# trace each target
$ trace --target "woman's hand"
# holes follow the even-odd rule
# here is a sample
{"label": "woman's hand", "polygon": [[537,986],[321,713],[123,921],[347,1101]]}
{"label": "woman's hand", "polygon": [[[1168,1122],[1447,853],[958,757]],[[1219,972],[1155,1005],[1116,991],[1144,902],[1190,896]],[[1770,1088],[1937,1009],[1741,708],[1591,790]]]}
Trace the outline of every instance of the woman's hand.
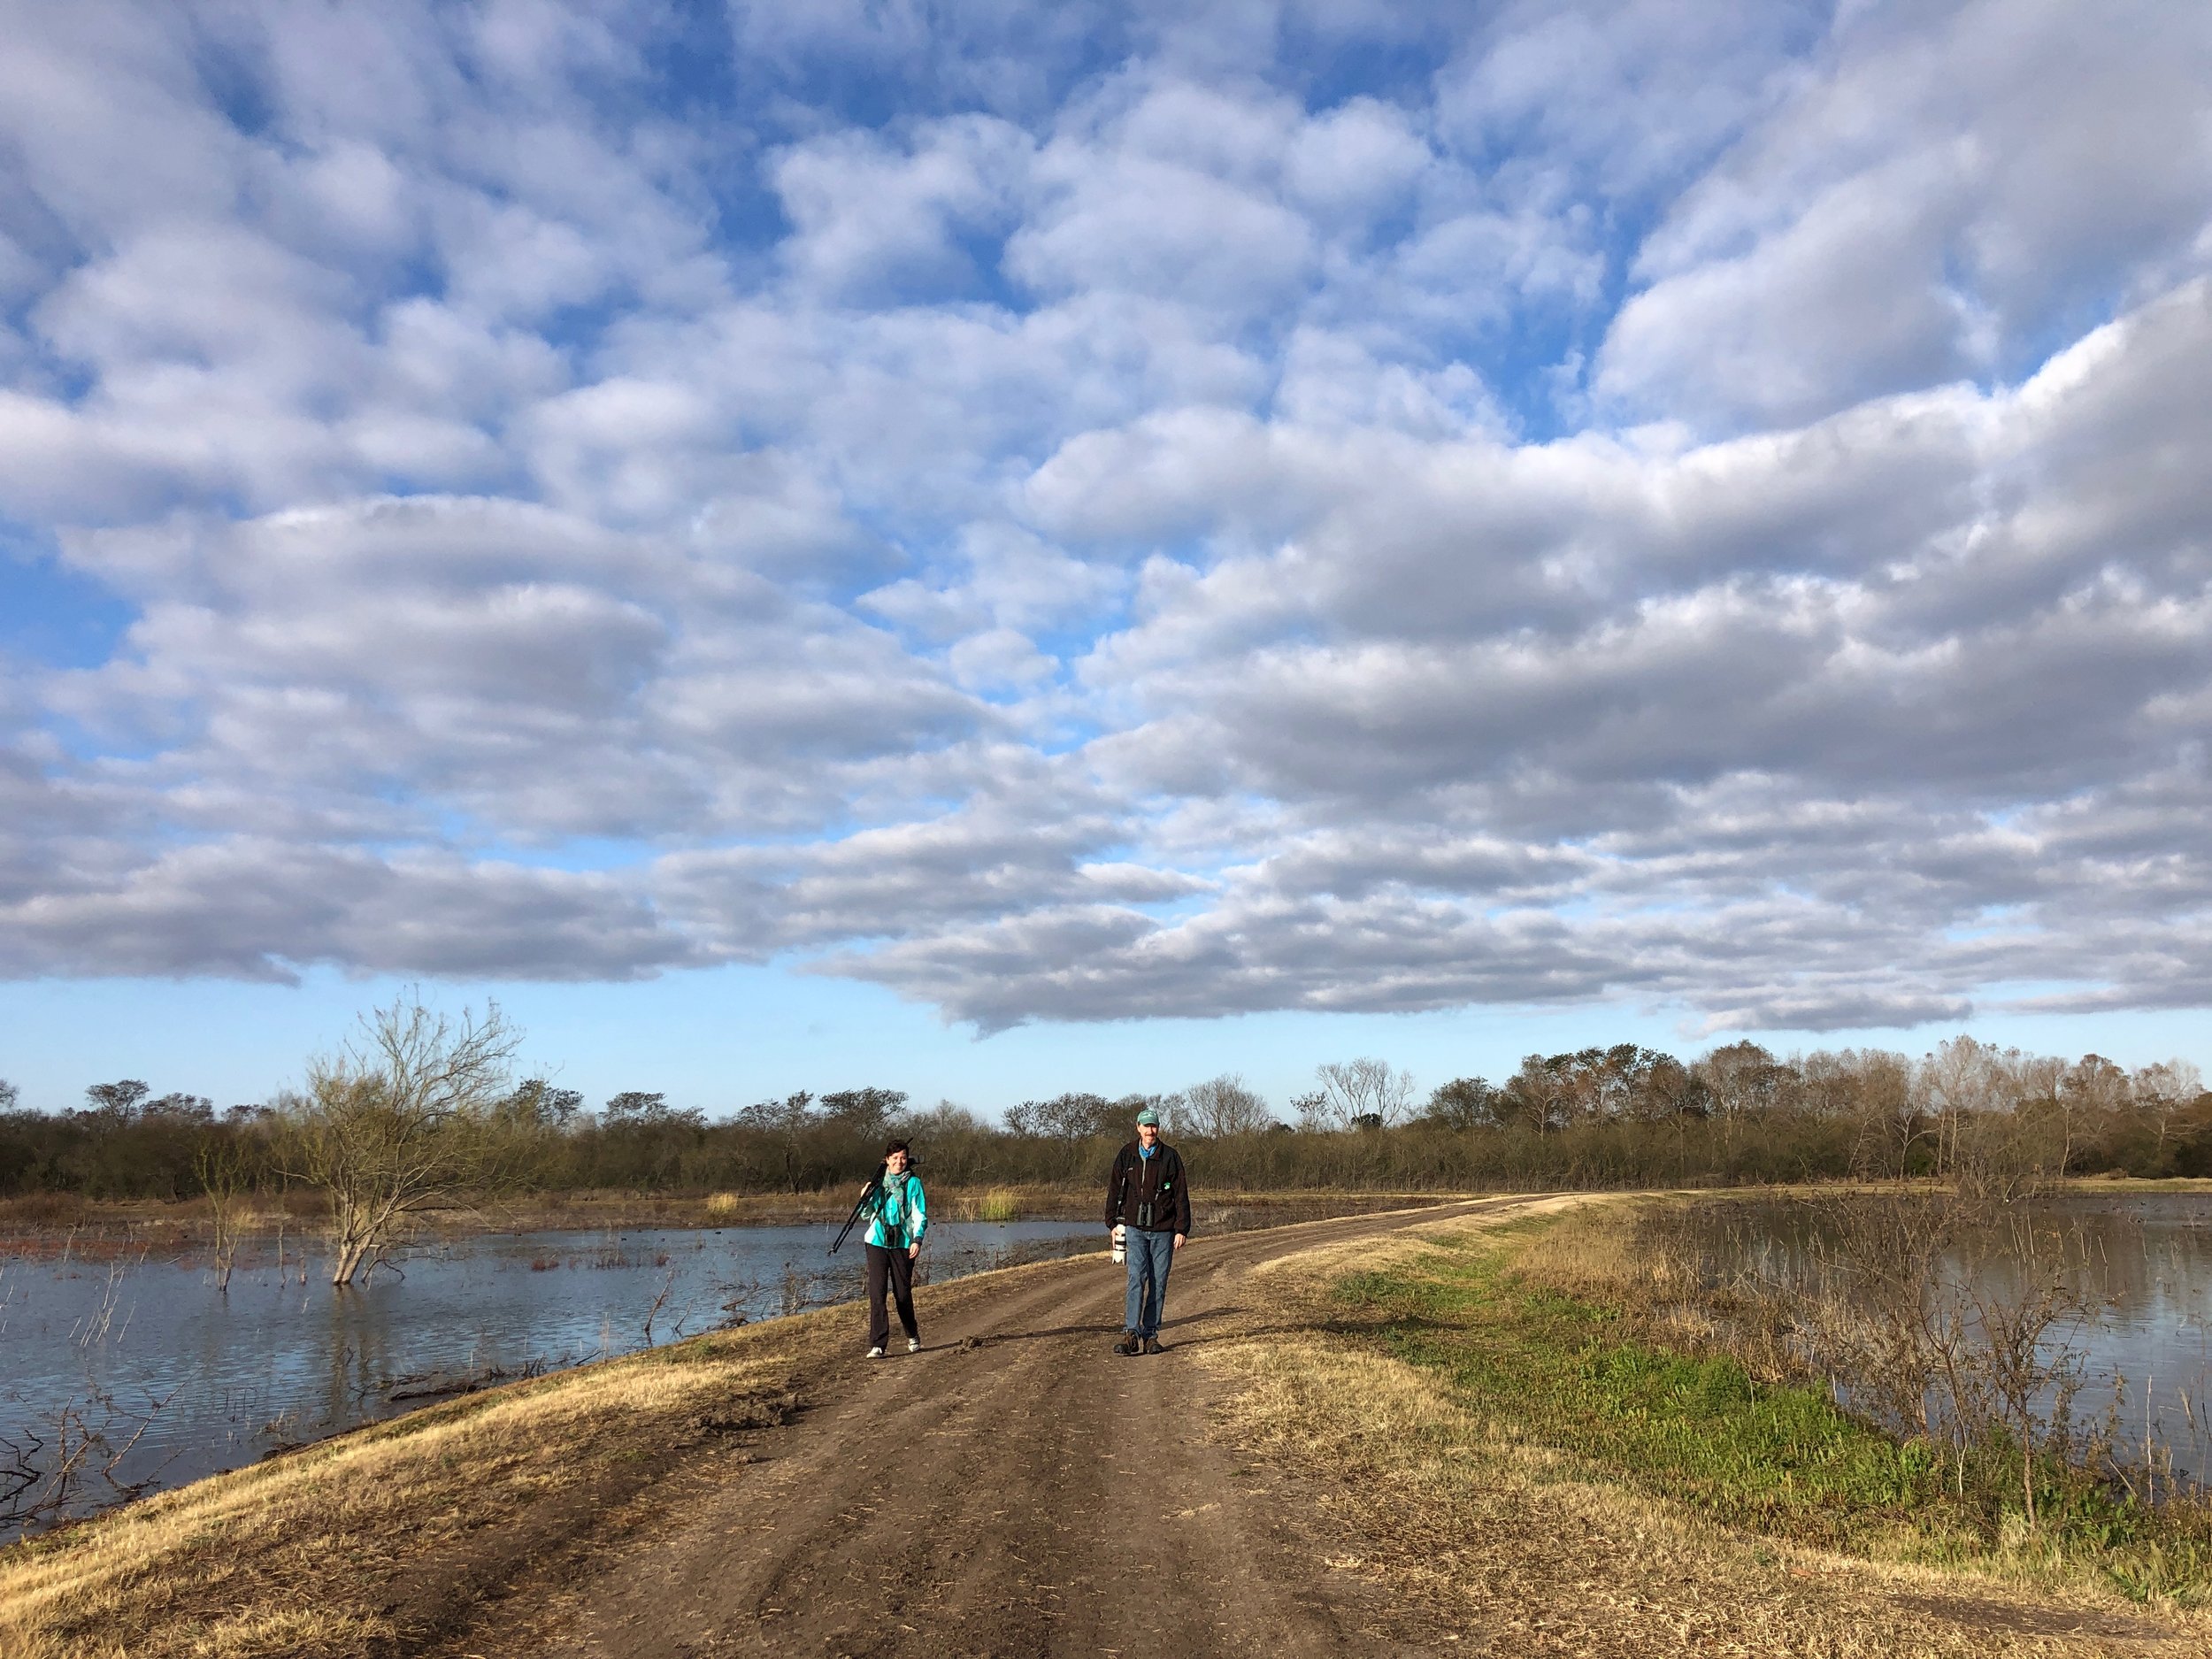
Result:
{"label": "woman's hand", "polygon": [[918,1258],[921,1244],[918,1241],[909,1246],[908,1252],[910,1260]]}

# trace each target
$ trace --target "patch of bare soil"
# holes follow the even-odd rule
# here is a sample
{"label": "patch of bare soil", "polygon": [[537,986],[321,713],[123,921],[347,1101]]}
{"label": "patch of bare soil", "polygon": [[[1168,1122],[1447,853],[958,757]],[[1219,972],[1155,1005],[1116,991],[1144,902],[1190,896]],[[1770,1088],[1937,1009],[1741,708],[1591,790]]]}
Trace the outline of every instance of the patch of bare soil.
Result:
{"label": "patch of bare soil", "polygon": [[2117,1642],[2162,1642],[2178,1638],[2153,1619],[2088,1610],[2020,1602],[1964,1594],[1901,1594],[1893,1596],[1893,1605],[1903,1614],[1919,1616],[1967,1631],[2031,1637],[2098,1639]]}

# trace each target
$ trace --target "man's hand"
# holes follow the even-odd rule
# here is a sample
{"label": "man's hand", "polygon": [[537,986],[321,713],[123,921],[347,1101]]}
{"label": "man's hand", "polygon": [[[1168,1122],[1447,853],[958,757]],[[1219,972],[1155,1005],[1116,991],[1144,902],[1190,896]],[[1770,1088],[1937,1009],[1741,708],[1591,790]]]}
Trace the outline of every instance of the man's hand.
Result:
{"label": "man's hand", "polygon": [[918,1259],[920,1248],[919,1241],[909,1245],[908,1253],[910,1260]]}
{"label": "man's hand", "polygon": [[1186,1235],[1178,1233],[1173,1236],[1171,1249],[1179,1250],[1184,1245],[1186,1241]]}

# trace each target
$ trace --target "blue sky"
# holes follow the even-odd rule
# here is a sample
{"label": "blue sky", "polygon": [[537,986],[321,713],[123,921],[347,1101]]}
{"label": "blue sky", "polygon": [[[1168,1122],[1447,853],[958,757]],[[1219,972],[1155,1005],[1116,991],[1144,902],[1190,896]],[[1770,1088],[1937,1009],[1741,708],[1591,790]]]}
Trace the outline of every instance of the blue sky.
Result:
{"label": "blue sky", "polygon": [[46,1106],[111,1074],[242,1099],[278,1086],[362,1007],[412,981],[456,1003],[496,994],[533,1031],[535,1058],[591,1092],[659,1087],[710,1107],[862,1078],[991,1109],[1064,1087],[1164,1089],[1233,1069],[1284,1101],[1321,1061],[1377,1052],[1432,1082],[1588,1041],[1924,1047],[1961,1028],[2046,1051],[2212,1061],[2208,756],[2212,715],[2212,19],[2200,8],[2027,4],[1318,5],[104,4],[0,9],[0,1072]]}

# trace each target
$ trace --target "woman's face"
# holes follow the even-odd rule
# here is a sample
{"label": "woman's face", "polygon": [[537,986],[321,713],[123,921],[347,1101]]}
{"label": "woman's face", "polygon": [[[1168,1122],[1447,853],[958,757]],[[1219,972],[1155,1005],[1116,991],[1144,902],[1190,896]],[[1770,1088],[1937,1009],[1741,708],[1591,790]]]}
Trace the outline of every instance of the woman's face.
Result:
{"label": "woman's face", "polygon": [[887,1173],[896,1175],[906,1171],[909,1163],[909,1155],[904,1149],[892,1151],[886,1156]]}

